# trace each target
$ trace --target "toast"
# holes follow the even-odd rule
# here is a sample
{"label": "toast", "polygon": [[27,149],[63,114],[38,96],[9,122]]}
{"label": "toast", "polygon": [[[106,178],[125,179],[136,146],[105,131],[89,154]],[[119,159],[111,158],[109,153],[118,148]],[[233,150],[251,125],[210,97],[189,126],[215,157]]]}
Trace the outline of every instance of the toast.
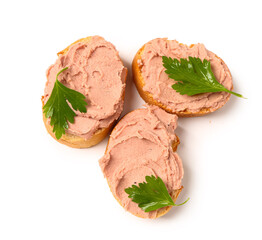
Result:
{"label": "toast", "polygon": [[[114,128],[109,138],[104,157],[100,159],[100,166],[107,180],[110,189],[113,195],[120,205],[128,211],[129,211],[134,215],[141,218],[157,218],[164,215],[171,210],[172,206],[164,207],[149,213],[145,213],[141,210],[137,211],[132,211],[126,207],[131,203],[135,205],[137,209],[138,208],[137,204],[132,202],[130,199],[126,200],[126,196],[121,200],[120,190],[115,190],[120,186],[122,186],[121,181],[115,186],[113,186],[112,182],[112,177],[108,172],[107,168],[113,168],[105,164],[109,163],[108,159],[105,159],[105,156],[110,155],[110,151],[114,150],[114,142],[122,142],[123,138],[121,138],[121,133],[118,132],[123,130],[126,126],[121,123],[126,122],[132,122],[131,117],[133,115],[137,115],[143,109],[137,109],[125,115]],[[123,171],[127,171],[127,175],[126,173],[123,178],[127,178],[128,174],[128,170],[127,170],[128,166],[124,166],[124,164],[128,164],[128,160],[129,158],[128,153],[123,160],[122,158],[122,162],[114,166],[119,167],[120,170],[116,169],[113,169],[114,173],[113,175],[117,178],[115,175],[119,172],[124,175]],[[172,189],[169,193],[175,203],[183,188],[180,184],[176,189]],[[175,152],[180,142],[178,137],[175,134],[170,143],[172,154]],[[149,107],[152,109],[158,109],[164,112],[164,111],[155,106]],[[138,171],[135,165],[135,174],[140,173],[140,169]],[[180,176],[179,182],[182,178],[183,173],[179,172]],[[180,166],[180,171],[184,172],[183,171],[182,162]],[[117,153],[120,154],[121,150],[118,149]],[[130,149],[135,145],[130,144]],[[123,162],[123,169],[121,169],[121,165]],[[181,160],[178,156],[178,161],[182,161]],[[145,173],[141,173],[142,176]],[[164,113],[170,115],[172,114]],[[125,201],[130,201],[128,203]],[[133,150],[130,151],[133,152]],[[140,160],[143,161],[143,159]]]}
{"label": "toast", "polygon": [[[95,145],[102,141],[108,134],[112,129],[120,115],[122,111],[125,92],[125,83],[127,75],[127,69],[123,67],[122,81],[123,87],[119,101],[121,101],[118,112],[113,120],[110,120],[107,126],[99,127],[92,135],[87,138],[77,134],[75,134],[66,130],[66,132],[58,141],[56,138],[49,120],[45,118],[43,113],[43,121],[48,133],[56,140],[61,143],[74,148],[87,148]],[[71,47],[75,45],[80,43],[84,45],[89,45],[93,37],[99,41],[105,40],[103,38],[96,36],[90,37],[80,39],[71,44],[63,50],[58,53],[58,57],[65,56],[65,58],[68,52],[69,52]],[[43,107],[46,101],[46,96],[42,96],[42,105]],[[123,66],[123,64],[119,57],[117,52],[116,56],[120,61]],[[89,107],[89,103],[87,107],[87,113]],[[53,65],[49,66],[52,67]],[[90,98],[89,101],[90,103]]]}
{"label": "toast", "polygon": [[[172,83],[174,83],[174,80],[164,80],[169,81],[166,87],[173,90],[172,97],[167,98],[163,93],[162,101],[161,99],[157,99],[151,91],[145,90],[146,80],[144,77],[143,70],[145,64],[143,61],[143,55],[145,52],[147,45],[157,40],[162,41],[166,44],[168,44],[172,41],[165,39],[155,39],[145,44],[139,49],[134,58],[132,63],[133,79],[137,89],[140,95],[146,103],[158,106],[170,113],[178,115],[180,117],[188,117],[201,116],[215,111],[222,107],[230,98],[230,94],[225,92],[204,94],[200,94],[193,96],[181,95],[175,92],[172,88]],[[194,100],[198,101],[201,96],[204,97],[211,98],[219,94],[223,96],[223,100],[219,100],[219,104],[216,102],[214,102],[215,107],[208,107],[203,104],[199,109],[195,110],[191,110],[189,106],[188,107],[185,101],[185,105],[184,109],[176,109],[175,107],[171,107],[167,102],[172,102],[176,103],[176,98],[179,97],[179,100],[177,100],[178,105],[184,100],[189,102]],[[223,70],[226,74],[227,84],[229,90],[233,89],[232,77],[230,72],[223,60],[216,55],[209,51],[205,49],[208,55],[212,56],[212,58],[216,58],[217,62],[223,66]],[[192,49],[196,46],[193,44],[188,47],[187,45],[174,41],[179,47],[188,49]],[[154,51],[160,51],[155,54],[159,54],[159,56],[163,56],[163,53],[158,49]],[[200,45],[202,49],[204,47],[199,44],[196,45]],[[164,66],[162,70],[164,73]]]}

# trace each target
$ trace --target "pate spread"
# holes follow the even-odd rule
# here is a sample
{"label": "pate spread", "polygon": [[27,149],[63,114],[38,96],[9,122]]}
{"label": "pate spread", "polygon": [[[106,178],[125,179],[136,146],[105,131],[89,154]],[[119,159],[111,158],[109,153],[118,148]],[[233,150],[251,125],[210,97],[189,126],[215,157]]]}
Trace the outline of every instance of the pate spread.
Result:
{"label": "pate spread", "polygon": [[177,116],[166,112],[157,106],[148,106],[144,109],[139,109],[127,114],[117,125],[111,134],[105,155],[100,159],[99,163],[104,175],[107,179],[109,185],[112,192],[116,198],[125,209],[135,215],[146,218],[155,218],[157,214],[157,210],[147,213],[140,209],[137,203],[132,202],[128,195],[124,190],[132,185],[145,181],[145,176],[158,176],[162,179],[170,193],[180,188],[183,175],[183,169],[182,162],[177,153],[173,152],[172,143],[178,140],[174,132],[177,126]]}
{"label": "pate spread", "polygon": [[55,63],[49,67],[46,74],[47,78],[44,95],[44,104],[48,100],[53,88],[57,73],[63,68],[68,67],[68,69],[59,75],[58,80],[62,82],[66,87],[76,90],[84,95],[88,104],[86,113],[80,113],[79,111],[75,111],[76,115],[73,124],[69,123],[69,128],[65,132],[87,139],[91,138],[92,136],[97,130],[109,127],[110,124],[119,117],[123,109],[123,97],[125,86],[125,81],[127,70],[123,65],[117,51],[113,45],[102,38],[98,36],[94,36],[87,42],[77,42],[71,46],[66,54],[60,54]]}
{"label": "pate spread", "polygon": [[233,86],[232,82],[232,78],[229,70],[225,63],[213,53],[207,50],[203,44],[197,44],[189,46],[180,44],[175,40],[168,40],[165,38],[157,38],[145,44],[144,49],[141,56],[141,60],[137,64],[141,67],[141,72],[144,82],[143,90],[149,92],[155,100],[166,106],[174,112],[179,112],[188,111],[194,113],[201,111],[201,109],[209,109],[211,112],[223,106],[229,98],[230,94],[225,92],[199,94],[194,96],[182,95],[174,90],[171,86],[176,82],[172,79],[168,78],[168,76],[165,72],[162,61],[162,56],[180,59],[180,58],[197,57],[203,61],[204,58],[211,62],[211,68],[217,80],[227,88],[227,89],[232,90]]}

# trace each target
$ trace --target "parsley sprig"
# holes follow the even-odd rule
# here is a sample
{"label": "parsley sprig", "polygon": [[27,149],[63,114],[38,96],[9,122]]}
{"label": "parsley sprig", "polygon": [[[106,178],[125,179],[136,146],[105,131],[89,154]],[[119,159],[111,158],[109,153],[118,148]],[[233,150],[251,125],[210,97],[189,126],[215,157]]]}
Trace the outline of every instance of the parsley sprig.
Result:
{"label": "parsley sprig", "polygon": [[145,178],[146,182],[140,183],[138,185],[133,185],[130,187],[125,189],[125,192],[130,195],[128,197],[132,199],[133,202],[137,203],[140,208],[146,212],[148,212],[156,210],[163,207],[170,206],[179,206],[185,204],[189,199],[189,198],[184,202],[180,204],[175,204],[172,198],[169,194],[167,189],[164,183],[160,177],[156,177],[152,175],[153,176],[146,176]]}
{"label": "parsley sprig", "polygon": [[173,59],[169,57],[162,56],[163,65],[166,69],[166,73],[168,74],[169,78],[173,79],[177,82],[171,87],[182,95],[186,94],[190,96],[202,93],[213,92],[220,92],[222,91],[230,93],[238,97],[244,98],[242,95],[229,90],[217,81],[211,69],[210,61],[207,61],[205,58],[202,62],[200,58],[190,57],[186,59],[181,58],[180,61],[177,59]]}
{"label": "parsley sprig", "polygon": [[[58,76],[64,71],[68,69],[68,66],[57,73],[56,78],[52,92],[48,100],[43,108],[43,112],[46,118],[51,117],[50,125],[53,126],[53,131],[57,139],[60,139],[63,134],[65,134],[65,129],[68,129],[68,120],[70,123],[74,123],[74,118],[77,114],[71,109],[78,110],[81,112],[87,112],[86,107],[87,103],[85,100],[85,96],[79,92],[66,87],[58,80]],[[68,101],[71,104],[72,108],[68,105]]]}

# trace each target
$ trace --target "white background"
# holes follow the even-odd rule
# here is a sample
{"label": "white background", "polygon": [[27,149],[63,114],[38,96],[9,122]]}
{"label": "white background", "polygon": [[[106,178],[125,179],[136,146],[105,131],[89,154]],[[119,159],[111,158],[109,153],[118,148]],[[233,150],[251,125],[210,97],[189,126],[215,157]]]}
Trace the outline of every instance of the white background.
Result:
{"label": "white background", "polygon": [[[0,74],[1,78],[0,89],[0,132],[1,136],[0,167],[0,240],[25,239],[29,240],[52,239],[193,239],[261,239],[262,199],[261,186],[262,180],[261,133],[262,65],[261,8],[258,1],[202,1],[198,0],[190,1],[134,1],[49,1],[0,1]],[[147,220],[138,218],[125,211],[113,197],[99,168],[98,161],[104,152],[107,139],[91,149],[73,149],[58,143],[47,134],[42,121],[41,100],[45,84],[45,71],[56,59],[56,53],[78,39],[93,35],[100,35],[115,45],[129,70],[124,113],[142,106],[143,102],[132,83],[131,62],[137,50],[146,42],[157,37],[166,37],[188,44],[200,42],[223,59],[231,70],[234,82],[234,90],[244,95],[248,99],[242,99],[232,96],[229,102],[221,109],[207,116],[197,118],[179,119],[179,126],[176,132],[181,141],[178,152],[183,161],[185,172],[183,182],[184,189],[179,197],[178,203],[190,197],[189,202],[183,206],[174,208],[166,215],[156,220]]]}

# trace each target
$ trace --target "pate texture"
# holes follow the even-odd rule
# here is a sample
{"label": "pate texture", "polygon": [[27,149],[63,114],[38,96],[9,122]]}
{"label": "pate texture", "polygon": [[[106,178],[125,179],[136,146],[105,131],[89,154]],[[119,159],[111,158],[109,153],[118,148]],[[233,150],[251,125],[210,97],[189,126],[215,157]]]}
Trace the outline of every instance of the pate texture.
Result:
{"label": "pate texture", "polygon": [[176,82],[172,79],[168,78],[162,63],[162,56],[165,56],[180,59],[180,58],[197,57],[201,59],[201,60],[206,59],[211,62],[211,68],[217,80],[231,91],[233,87],[232,78],[229,70],[225,63],[213,53],[207,50],[203,44],[198,44],[187,46],[179,43],[175,40],[168,40],[165,38],[157,38],[145,44],[144,49],[141,56],[141,60],[137,63],[140,67],[142,76],[144,81],[143,91],[149,92],[155,100],[166,106],[174,112],[179,112],[188,111],[194,113],[200,112],[203,109],[208,109],[212,112],[223,106],[229,98],[230,94],[225,92],[199,94],[194,96],[181,95],[172,88],[172,85]]}
{"label": "pate texture", "polygon": [[145,181],[145,176],[152,175],[161,177],[170,193],[180,188],[183,175],[183,169],[182,162],[177,153],[173,152],[172,143],[178,140],[174,132],[177,126],[177,116],[166,112],[160,108],[155,106],[148,106],[144,109],[135,110],[125,116],[116,126],[111,134],[106,152],[99,162],[105,177],[106,177],[111,190],[114,196],[125,209],[135,215],[146,218],[156,218],[158,210],[147,213],[140,209],[137,204],[130,199],[124,189],[134,184]]}
{"label": "pate texture", "polygon": [[123,97],[125,86],[125,78],[128,70],[124,67],[116,49],[112,44],[106,41],[102,37],[96,36],[92,36],[88,42],[78,42],[70,46],[67,53],[58,55],[58,58],[55,63],[49,67],[46,74],[47,78],[43,100],[45,104],[52,91],[54,83],[56,78],[56,74],[63,68],[68,67],[68,69],[59,75],[58,80],[62,82],[65,86],[75,90],[85,95],[88,104],[86,113],[82,113],[76,111],[75,121],[73,124],[69,123],[69,128],[65,132],[87,139],[91,138],[94,133],[100,129],[106,128],[119,117],[123,109]]}

